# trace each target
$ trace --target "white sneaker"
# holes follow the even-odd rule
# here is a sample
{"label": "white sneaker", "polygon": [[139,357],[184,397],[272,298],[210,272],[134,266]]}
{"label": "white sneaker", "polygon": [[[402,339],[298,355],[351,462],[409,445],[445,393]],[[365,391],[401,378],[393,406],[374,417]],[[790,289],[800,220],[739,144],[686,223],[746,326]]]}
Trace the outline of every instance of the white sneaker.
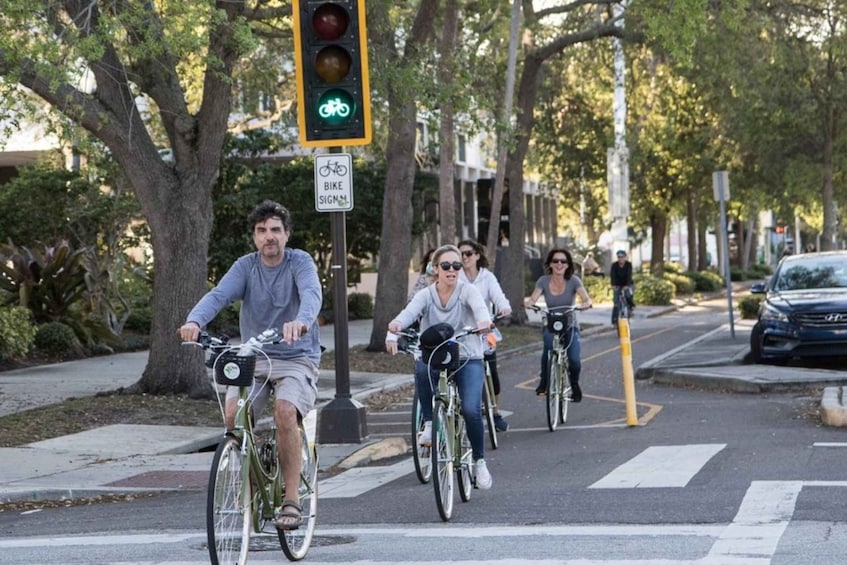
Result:
{"label": "white sneaker", "polygon": [[425,421],[423,430],[419,431],[417,437],[417,442],[420,447],[431,447],[431,440],[432,436],[431,421]]}
{"label": "white sneaker", "polygon": [[484,490],[492,488],[493,480],[489,471],[488,471],[486,463],[484,459],[480,459],[475,462],[475,475],[477,488]]}

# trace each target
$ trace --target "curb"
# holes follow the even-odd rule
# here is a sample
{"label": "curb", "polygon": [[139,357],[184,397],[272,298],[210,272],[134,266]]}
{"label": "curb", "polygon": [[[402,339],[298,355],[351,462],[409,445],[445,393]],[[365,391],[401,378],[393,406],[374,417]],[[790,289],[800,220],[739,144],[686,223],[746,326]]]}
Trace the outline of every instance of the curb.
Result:
{"label": "curb", "polygon": [[822,421],[825,425],[833,427],[847,427],[847,411],[843,404],[843,400],[844,386],[836,387],[825,387],[821,400],[821,415]]}
{"label": "curb", "polygon": [[404,437],[389,437],[370,444],[363,447],[341,461],[335,467],[345,470],[360,466],[364,466],[372,462],[409,453],[409,446]]}

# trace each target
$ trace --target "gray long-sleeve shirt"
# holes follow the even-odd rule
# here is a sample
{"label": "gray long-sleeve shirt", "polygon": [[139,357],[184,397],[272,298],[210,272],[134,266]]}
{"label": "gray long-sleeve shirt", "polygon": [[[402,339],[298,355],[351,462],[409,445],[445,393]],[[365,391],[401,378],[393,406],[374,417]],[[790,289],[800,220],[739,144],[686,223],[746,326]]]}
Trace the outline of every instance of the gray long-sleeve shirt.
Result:
{"label": "gray long-sleeve shirt", "polygon": [[[457,332],[469,326],[476,328],[478,322],[490,320],[490,315],[480,292],[472,284],[459,281],[446,306],[442,306],[437,291],[436,284],[432,284],[416,293],[409,304],[394,318],[404,329],[420,318],[421,332],[438,323],[448,323]],[[483,343],[476,334],[459,339],[463,346],[461,350],[461,357],[471,359],[483,359]]]}
{"label": "gray long-sleeve shirt", "polygon": [[242,299],[240,314],[240,331],[243,339],[255,336],[270,328],[281,330],[283,323],[298,320],[309,328],[307,333],[290,345],[285,343],[264,346],[264,350],[272,358],[285,360],[306,356],[316,364],[320,362],[320,339],[317,319],[322,303],[322,290],[313,258],[302,250],[286,248],[282,263],[273,267],[267,267],[262,263],[258,251],[241,257],[231,267],[217,285],[200,300],[187,316],[187,321],[196,322],[202,329],[224,308]]}

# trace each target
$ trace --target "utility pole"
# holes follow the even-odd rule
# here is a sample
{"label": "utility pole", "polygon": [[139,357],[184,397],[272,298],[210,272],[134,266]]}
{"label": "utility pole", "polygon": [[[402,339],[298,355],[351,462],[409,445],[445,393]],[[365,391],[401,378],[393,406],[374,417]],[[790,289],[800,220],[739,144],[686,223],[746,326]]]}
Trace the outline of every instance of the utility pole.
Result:
{"label": "utility pole", "polygon": [[[613,249],[624,249],[629,251],[627,220],[630,211],[629,198],[629,181],[628,150],[626,142],[626,116],[627,112],[625,82],[625,57],[621,38],[613,38],[614,66],[614,96],[613,101],[614,147],[607,150],[607,176],[609,188],[609,205],[612,218],[612,229]],[[623,28],[623,15],[626,8],[626,0],[612,5],[614,17],[620,19],[619,25]]]}

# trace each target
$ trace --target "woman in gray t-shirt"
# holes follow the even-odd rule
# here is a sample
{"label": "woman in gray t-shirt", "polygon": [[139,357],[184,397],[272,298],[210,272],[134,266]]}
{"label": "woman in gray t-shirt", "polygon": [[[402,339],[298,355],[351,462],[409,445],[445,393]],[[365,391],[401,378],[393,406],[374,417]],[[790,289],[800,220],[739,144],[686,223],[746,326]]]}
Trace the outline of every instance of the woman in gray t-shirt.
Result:
{"label": "woman in gray t-shirt", "polygon": [[[570,252],[561,248],[554,248],[548,253],[545,263],[546,273],[537,280],[535,287],[527,302],[527,306],[533,306],[543,293],[547,309],[574,305],[577,295],[582,306],[591,307],[592,302],[579,277],[574,274],[573,260]],[[573,402],[580,402],[582,397],[579,381],[581,369],[581,358],[580,336],[578,324],[571,325],[570,344],[567,351]],[[548,357],[553,345],[554,334],[545,326],[543,330],[543,340],[544,346],[541,358],[541,379],[535,393],[540,396],[546,395],[548,375]]]}

